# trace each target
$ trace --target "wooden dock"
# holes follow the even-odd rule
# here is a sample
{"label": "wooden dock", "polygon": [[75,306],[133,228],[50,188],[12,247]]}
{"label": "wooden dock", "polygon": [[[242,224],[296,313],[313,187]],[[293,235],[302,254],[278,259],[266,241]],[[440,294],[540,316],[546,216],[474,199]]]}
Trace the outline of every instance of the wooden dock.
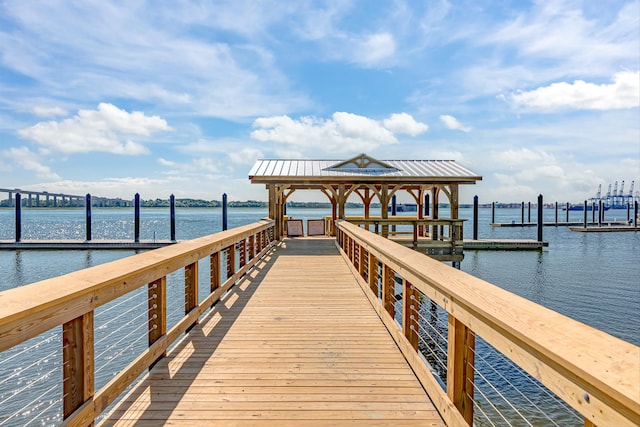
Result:
{"label": "wooden dock", "polygon": [[463,250],[485,250],[518,251],[541,250],[545,247],[549,246],[548,242],[542,242],[532,239],[486,239],[468,240],[467,239],[463,240]]}
{"label": "wooden dock", "polygon": [[165,240],[141,240],[137,242],[130,240],[93,240],[89,241],[85,240],[35,240],[23,240],[18,242],[7,240],[0,240],[0,250],[130,250],[146,250],[155,249],[176,243],[175,241]]}
{"label": "wooden dock", "polygon": [[[513,221],[506,223],[490,223],[490,227],[535,227],[539,224],[536,222],[527,222]],[[545,222],[542,224],[546,227],[563,227],[582,226],[584,223],[584,221],[572,221],[566,222]],[[628,222],[622,221],[608,221],[608,220],[601,223],[604,226],[623,226],[628,224]],[[589,221],[587,224],[590,226],[598,226],[599,224],[596,220],[596,222]]]}
{"label": "wooden dock", "polygon": [[583,232],[635,232],[640,231],[640,227],[635,227],[633,225],[629,226],[618,226],[586,227],[588,228],[582,227],[570,227],[570,231]]}
{"label": "wooden dock", "polygon": [[439,426],[445,424],[335,246],[333,238],[312,238],[287,239],[224,297],[143,379],[102,421],[102,425],[265,425],[288,426],[317,425],[406,425]]}

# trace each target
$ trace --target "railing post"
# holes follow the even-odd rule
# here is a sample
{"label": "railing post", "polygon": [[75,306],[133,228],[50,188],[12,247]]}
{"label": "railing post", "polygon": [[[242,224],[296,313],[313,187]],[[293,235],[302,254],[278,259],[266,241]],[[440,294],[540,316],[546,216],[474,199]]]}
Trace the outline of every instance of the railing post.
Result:
{"label": "railing post", "polygon": [[447,394],[453,403],[470,426],[473,424],[474,366],[475,337],[471,330],[449,313],[448,318],[448,348],[447,371]]}
{"label": "railing post", "polygon": [[250,235],[248,239],[249,251],[249,260],[252,260],[255,256],[256,252],[255,251],[255,235],[253,234],[251,235]]}
{"label": "railing post", "polygon": [[68,322],[64,323],[63,328],[63,415],[64,419],[68,418],[73,412],[94,395],[94,312],[91,311]]}
{"label": "railing post", "polygon": [[235,243],[233,244],[227,248],[227,279],[231,277],[234,274],[236,270],[235,265],[236,245]]}
{"label": "railing post", "polygon": [[353,264],[355,260],[355,240],[352,238],[350,238],[349,241],[349,258]]}
{"label": "railing post", "polygon": [[220,277],[220,252],[216,252],[210,255],[210,292],[214,293],[213,292],[219,288],[221,280]]}
{"label": "railing post", "polygon": [[382,294],[383,300],[383,305],[385,309],[389,314],[393,318],[395,318],[395,273],[390,267],[383,263],[383,290]]}
{"label": "railing post", "polygon": [[377,298],[379,294],[378,283],[378,261],[376,257],[369,251],[368,270],[368,283],[370,288]]}
{"label": "railing post", "polygon": [[[198,304],[198,262],[190,264],[185,267],[185,315],[195,308]],[[194,323],[194,325],[198,323],[197,319]]]}
{"label": "railing post", "polygon": [[359,249],[358,270],[361,277],[364,278],[365,276],[365,260],[368,255],[368,252],[361,246],[360,245]]}
{"label": "railing post", "polygon": [[242,268],[246,263],[247,256],[246,255],[247,250],[246,247],[246,239],[242,239],[239,243],[239,267]]}
{"label": "railing post", "polygon": [[353,256],[352,263],[356,270],[360,271],[360,250],[361,248],[359,244],[354,239],[353,244]]}
{"label": "railing post", "polygon": [[416,312],[418,312],[418,304],[419,304],[417,291],[415,289],[406,279],[403,279],[403,304],[402,327],[404,335],[412,346],[414,350],[418,350],[418,337],[417,328],[418,326]]}
{"label": "railing post", "polygon": [[[166,276],[165,276],[148,284],[148,324],[149,328],[148,333],[148,345],[150,346],[154,343],[161,337],[166,334]],[[160,358],[166,356],[166,351],[160,357]],[[148,368],[150,369],[154,366],[155,362]]]}

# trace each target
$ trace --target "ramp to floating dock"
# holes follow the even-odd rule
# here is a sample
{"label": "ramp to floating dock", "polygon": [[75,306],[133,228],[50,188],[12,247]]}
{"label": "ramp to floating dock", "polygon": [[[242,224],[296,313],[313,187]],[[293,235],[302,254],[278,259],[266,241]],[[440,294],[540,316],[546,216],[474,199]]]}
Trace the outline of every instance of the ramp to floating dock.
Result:
{"label": "ramp to floating dock", "polygon": [[443,421],[337,250],[333,239],[325,238],[287,239],[223,298],[188,334],[104,419],[100,425],[250,425],[302,426],[307,425],[415,425],[444,426]]}

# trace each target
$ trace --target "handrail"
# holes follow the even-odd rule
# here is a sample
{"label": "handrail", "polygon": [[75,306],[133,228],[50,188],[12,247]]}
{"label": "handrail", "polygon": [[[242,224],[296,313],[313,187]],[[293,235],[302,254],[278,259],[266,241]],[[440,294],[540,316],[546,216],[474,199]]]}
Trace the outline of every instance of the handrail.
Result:
{"label": "handrail", "polygon": [[[463,225],[466,219],[435,218],[420,218],[409,216],[399,216],[384,218],[377,216],[366,218],[362,216],[350,216],[345,218],[346,221],[361,226],[370,231],[372,225],[376,234],[381,234],[385,237],[390,234],[413,234],[413,238],[414,244],[417,244],[418,237],[429,237],[429,239],[434,241],[447,239],[451,241],[459,241],[461,244],[463,237]],[[398,232],[388,233],[389,226],[393,227],[398,226],[412,226],[412,232]],[[334,235],[331,217],[325,217],[325,227],[327,234]],[[446,237],[443,231],[444,226],[448,228],[448,234]]]}
{"label": "handrail", "polygon": [[[480,279],[448,266],[345,221],[339,221],[337,242],[359,280],[390,330],[398,330],[392,315],[394,308],[388,304],[386,295],[394,289],[386,275],[396,273],[403,278],[404,296],[402,300],[404,314],[411,303],[411,292],[419,291],[445,310],[449,316],[449,333],[447,377],[447,396],[437,396],[441,390],[420,358],[415,357],[415,333],[411,318],[403,316],[403,329],[393,335],[425,386],[444,418],[452,425],[458,425],[460,415],[471,425],[473,405],[467,398],[474,393],[464,389],[473,386],[473,375],[468,375],[468,366],[473,364],[473,333],[477,334],[552,391],[582,415],[586,425],[611,426],[640,425],[640,348],[506,291]],[[382,263],[382,303],[377,299],[377,263]],[[365,271],[365,265],[376,265],[376,271]],[[459,414],[450,414],[453,406]]]}
{"label": "handrail", "polygon": [[[273,220],[263,220],[258,222],[162,248],[21,287],[0,292],[0,352],[12,347],[57,326],[63,325],[64,390],[63,413],[65,425],[89,425],[106,408],[143,372],[161,358],[172,343],[193,326],[204,313],[257,262],[266,254],[275,242]],[[94,393],[93,326],[94,310],[115,299],[146,285],[149,293],[149,347],[100,390]],[[185,268],[185,314],[170,331],[166,329],[166,276],[180,268]],[[198,261],[206,257],[211,259],[210,293],[198,304]],[[227,253],[227,265],[222,265],[222,251]],[[221,273],[226,270],[227,280],[221,284]]]}

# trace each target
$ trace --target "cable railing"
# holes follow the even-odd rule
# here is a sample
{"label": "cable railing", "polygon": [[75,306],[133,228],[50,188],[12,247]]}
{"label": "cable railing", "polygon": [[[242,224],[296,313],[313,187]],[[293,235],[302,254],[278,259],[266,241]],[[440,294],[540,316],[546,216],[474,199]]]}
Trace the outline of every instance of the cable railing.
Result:
{"label": "cable railing", "polygon": [[503,426],[640,426],[640,348],[543,307],[345,221],[338,221],[337,226],[337,243],[362,287],[448,425]]}
{"label": "cable railing", "polygon": [[268,252],[275,242],[272,220],[263,221],[155,250],[0,293],[0,426],[45,425],[90,425],[132,385],[146,370],[152,366],[245,274]]}

